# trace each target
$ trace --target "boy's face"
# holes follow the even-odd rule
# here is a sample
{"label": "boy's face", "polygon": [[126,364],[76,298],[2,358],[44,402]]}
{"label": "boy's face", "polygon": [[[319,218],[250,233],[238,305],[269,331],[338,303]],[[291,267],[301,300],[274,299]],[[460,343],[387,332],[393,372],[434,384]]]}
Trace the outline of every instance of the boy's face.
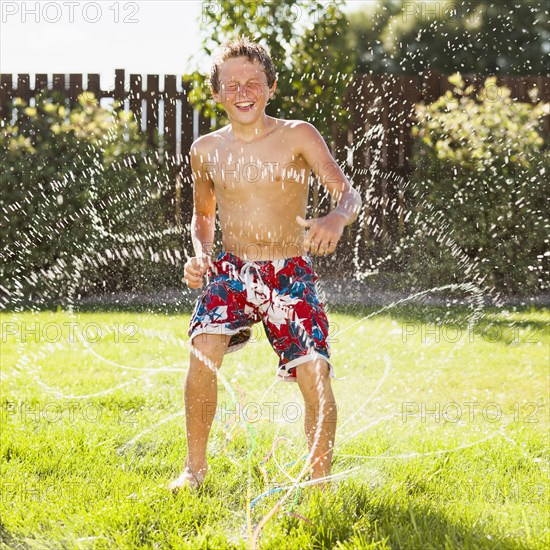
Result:
{"label": "boy's face", "polygon": [[268,89],[267,78],[262,66],[257,60],[251,61],[246,57],[229,58],[221,65],[219,73],[220,89],[218,93],[213,93],[214,99],[223,105],[230,119],[246,124],[254,122],[263,114],[268,101],[275,91],[276,83],[274,83],[272,89]]}

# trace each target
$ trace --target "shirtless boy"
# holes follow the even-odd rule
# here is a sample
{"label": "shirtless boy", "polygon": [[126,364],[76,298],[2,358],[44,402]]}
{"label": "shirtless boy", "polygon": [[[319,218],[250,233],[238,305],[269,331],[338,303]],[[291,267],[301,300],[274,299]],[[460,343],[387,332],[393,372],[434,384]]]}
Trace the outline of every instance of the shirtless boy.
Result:
{"label": "shirtless boy", "polygon": [[[310,256],[332,254],[346,226],[356,220],[362,201],[338,166],[318,131],[309,123],[298,120],[283,120],[266,115],[265,109],[276,88],[276,73],[268,53],[262,46],[243,38],[223,46],[211,69],[210,82],[212,95],[226,110],[230,124],[198,139],[192,145],[190,154],[194,188],[194,211],[191,224],[192,239],[195,255],[186,261],[183,279],[190,288],[203,288],[203,277],[207,274],[207,284],[196,303],[188,332],[191,343],[190,364],[184,390],[188,452],[183,473],[168,486],[175,492],[183,487],[196,488],[202,484],[207,471],[207,444],[217,402],[217,371],[221,366],[224,355],[242,348],[250,337],[252,324],[262,321],[271,345],[279,357],[277,379],[298,383],[305,403],[305,432],[309,449],[311,478],[324,486],[323,478],[330,474],[337,415],[330,377],[335,378],[328,341],[328,323],[323,307],[317,296],[315,283],[317,279]],[[319,218],[305,219],[311,170],[338,203],[328,215]],[[211,258],[217,205],[222,233],[223,251]]]}

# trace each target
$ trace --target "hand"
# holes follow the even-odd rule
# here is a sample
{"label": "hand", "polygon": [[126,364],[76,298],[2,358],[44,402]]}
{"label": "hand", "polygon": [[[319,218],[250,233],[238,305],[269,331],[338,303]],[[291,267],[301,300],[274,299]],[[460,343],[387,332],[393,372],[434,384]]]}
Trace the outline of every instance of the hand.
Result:
{"label": "hand", "polygon": [[210,256],[204,256],[200,257],[190,257],[187,261],[184,268],[184,275],[182,279],[189,287],[195,289],[203,287],[203,277],[211,266],[212,268],[212,262]]}
{"label": "hand", "polygon": [[345,221],[341,215],[329,213],[328,215],[318,218],[308,219],[304,219],[300,216],[296,216],[297,222],[303,227],[309,228],[304,240],[304,252],[309,252],[314,255],[327,255],[334,252],[337,244],[343,233],[345,225]]}

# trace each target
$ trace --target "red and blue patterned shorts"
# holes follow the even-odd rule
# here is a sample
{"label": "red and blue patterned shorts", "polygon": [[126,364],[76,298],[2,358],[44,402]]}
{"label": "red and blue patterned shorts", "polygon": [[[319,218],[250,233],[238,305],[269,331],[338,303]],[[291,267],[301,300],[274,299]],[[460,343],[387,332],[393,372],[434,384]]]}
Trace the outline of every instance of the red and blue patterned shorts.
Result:
{"label": "red and blue patterned shorts", "polygon": [[329,324],[322,303],[318,297],[315,283],[319,279],[314,271],[311,259],[307,255],[273,260],[246,261],[229,252],[221,252],[208,270],[208,283],[197,300],[190,322],[188,333],[191,340],[197,335],[207,333],[225,334],[230,336],[226,354],[243,348],[251,337],[253,325],[261,321],[270,343],[279,357],[279,363],[276,377],[280,380],[296,382],[296,365],[321,357],[327,361],[331,377],[336,378],[333,367],[329,360],[330,350],[328,339]]}

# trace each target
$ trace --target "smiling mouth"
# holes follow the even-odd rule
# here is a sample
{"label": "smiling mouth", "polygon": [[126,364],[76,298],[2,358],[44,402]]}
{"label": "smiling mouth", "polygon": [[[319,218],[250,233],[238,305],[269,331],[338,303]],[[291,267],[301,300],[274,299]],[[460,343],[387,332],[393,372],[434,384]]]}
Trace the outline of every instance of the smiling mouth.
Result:
{"label": "smiling mouth", "polygon": [[251,110],[255,104],[254,102],[250,101],[243,101],[235,104],[235,105],[239,111],[243,112],[247,112]]}

